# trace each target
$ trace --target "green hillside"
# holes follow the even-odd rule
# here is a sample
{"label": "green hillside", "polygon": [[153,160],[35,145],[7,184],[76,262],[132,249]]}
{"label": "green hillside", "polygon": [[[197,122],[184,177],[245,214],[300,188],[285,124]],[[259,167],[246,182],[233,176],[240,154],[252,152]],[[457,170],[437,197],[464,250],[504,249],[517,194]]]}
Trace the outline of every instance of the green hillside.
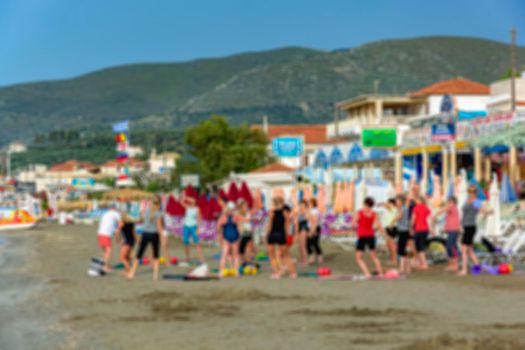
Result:
{"label": "green hillside", "polygon": [[[183,128],[215,113],[227,115],[235,122],[256,122],[266,113],[272,122],[317,122],[330,120],[333,102],[371,91],[373,80],[380,80],[379,91],[386,93],[400,93],[455,76],[461,76],[486,83],[497,80],[508,67],[508,47],[501,43],[479,39],[454,37],[426,37],[417,39],[380,41],[355,48],[328,52],[303,48],[289,48],[179,63],[159,64],[134,64],[106,69],[68,80],[24,84],[0,88],[0,144],[15,139],[31,140],[35,134],[55,129],[75,129],[91,131],[108,131],[109,123],[123,119],[132,119],[134,129],[150,129]],[[525,48],[519,48],[520,62],[524,62]]]}

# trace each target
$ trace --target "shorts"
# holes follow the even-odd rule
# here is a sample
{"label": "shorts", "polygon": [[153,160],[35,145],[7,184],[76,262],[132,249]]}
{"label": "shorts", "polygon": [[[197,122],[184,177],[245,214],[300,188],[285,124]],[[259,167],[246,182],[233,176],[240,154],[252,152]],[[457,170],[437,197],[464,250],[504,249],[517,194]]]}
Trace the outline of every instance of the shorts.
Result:
{"label": "shorts", "polygon": [[252,235],[245,235],[247,236],[242,236],[241,239],[239,249],[239,253],[242,255],[244,255],[246,251],[246,248],[248,245],[252,240]]}
{"label": "shorts", "polygon": [[407,255],[407,244],[409,240],[410,236],[409,232],[407,231],[398,231],[397,233],[398,237],[397,248],[397,254],[402,257],[408,256]]}
{"label": "shorts", "polygon": [[293,245],[294,241],[294,236],[292,235],[288,235],[287,238],[287,246],[289,246],[289,247]]}
{"label": "shorts", "polygon": [[98,244],[101,249],[111,248],[112,246],[112,241],[111,237],[99,234],[98,237]]}
{"label": "shorts", "polygon": [[471,246],[473,245],[474,237],[476,234],[477,229],[476,226],[464,226],[463,229],[463,234],[461,243],[464,245]]}
{"label": "shorts", "polygon": [[415,232],[414,238],[416,251],[417,253],[423,252],[426,250],[427,244],[428,231],[423,231],[421,232]]}
{"label": "shorts", "polygon": [[287,244],[287,240],[286,235],[284,232],[272,232],[268,235],[267,242],[270,245],[285,245]]}
{"label": "shorts", "polygon": [[458,240],[459,232],[455,231],[449,231],[451,232],[447,232],[447,237],[446,244],[447,254],[449,258],[457,258],[459,254],[458,253],[458,249],[457,244]]}
{"label": "shorts", "polygon": [[366,247],[370,250],[375,250],[376,242],[376,241],[375,237],[359,237],[357,241],[356,246],[356,250],[359,251],[365,251]]}
{"label": "shorts", "polygon": [[397,228],[395,227],[387,227],[386,229],[386,233],[389,234],[387,235],[393,239],[396,238],[397,234]]}
{"label": "shorts", "polygon": [[190,238],[192,239],[194,244],[199,244],[200,240],[197,234],[197,226],[184,226],[183,229],[183,244],[186,246],[190,245]]}
{"label": "shorts", "polygon": [[160,246],[159,233],[145,232],[141,235],[141,238],[139,248],[137,254],[137,259],[142,259],[144,253],[146,249],[149,244],[152,245],[153,253],[153,258],[158,260],[159,256],[159,244]]}

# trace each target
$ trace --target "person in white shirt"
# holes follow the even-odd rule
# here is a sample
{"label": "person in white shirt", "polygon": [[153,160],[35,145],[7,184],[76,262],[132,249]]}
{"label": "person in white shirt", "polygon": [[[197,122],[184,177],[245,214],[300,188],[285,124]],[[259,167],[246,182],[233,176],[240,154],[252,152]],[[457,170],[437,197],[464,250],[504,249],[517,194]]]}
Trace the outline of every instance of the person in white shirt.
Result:
{"label": "person in white shirt", "polygon": [[101,249],[103,253],[104,269],[105,273],[110,271],[109,265],[109,261],[111,256],[112,248],[112,238],[117,231],[120,230],[123,224],[121,216],[114,206],[111,206],[107,212],[103,214],[99,223],[98,232],[98,244]]}

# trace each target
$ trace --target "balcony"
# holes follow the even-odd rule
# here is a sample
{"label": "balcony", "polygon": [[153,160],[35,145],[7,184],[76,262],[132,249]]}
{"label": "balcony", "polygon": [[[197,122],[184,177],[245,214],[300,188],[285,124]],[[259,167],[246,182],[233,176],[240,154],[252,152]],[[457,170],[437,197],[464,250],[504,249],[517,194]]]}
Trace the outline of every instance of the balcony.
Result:
{"label": "balcony", "polygon": [[[422,117],[422,115],[399,115],[397,116],[383,116],[380,120],[375,118],[363,118],[355,117],[350,119],[340,120],[338,123],[340,137],[350,138],[354,135],[357,139],[361,134],[363,127],[401,127],[402,129],[406,129],[409,121],[414,118]],[[333,138],[336,136],[335,127],[335,123],[329,123],[327,126],[327,138]]]}

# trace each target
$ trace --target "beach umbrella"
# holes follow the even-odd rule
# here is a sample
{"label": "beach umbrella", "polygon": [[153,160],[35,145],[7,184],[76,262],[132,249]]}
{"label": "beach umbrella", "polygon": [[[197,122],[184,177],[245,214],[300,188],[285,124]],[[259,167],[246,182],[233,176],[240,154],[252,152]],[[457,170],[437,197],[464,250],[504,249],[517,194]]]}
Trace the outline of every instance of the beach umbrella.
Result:
{"label": "beach umbrella", "polygon": [[217,219],[220,215],[222,211],[222,208],[220,204],[217,196],[211,196],[211,197],[208,204],[209,211],[211,212],[211,216],[212,220]]}
{"label": "beach umbrella", "polygon": [[186,197],[190,197],[195,199],[196,201],[198,198],[198,194],[197,192],[192,185],[188,185],[184,190],[184,193]]}
{"label": "beach umbrella", "polygon": [[224,189],[220,188],[218,192],[218,196],[219,200],[223,202],[227,202],[228,200],[228,196],[224,190]]}
{"label": "beach umbrella", "polygon": [[249,208],[253,208],[253,197],[249,188],[246,182],[244,180],[241,185],[240,193],[240,197],[247,203]]}
{"label": "beach umbrella", "polygon": [[488,236],[494,237],[498,237],[501,233],[501,215],[500,192],[498,186],[497,176],[494,176],[489,189],[490,196],[489,205],[492,212],[487,218],[486,228],[486,232]]}
{"label": "beach umbrella", "polygon": [[166,213],[172,216],[184,216],[185,212],[184,208],[179,201],[176,200],[174,196],[170,195],[167,202],[166,207]]}
{"label": "beach umbrella", "polygon": [[349,163],[351,163],[359,161],[364,159],[364,156],[362,148],[356,143],[350,148],[349,153],[347,159]]}
{"label": "beach umbrella", "polygon": [[517,201],[517,196],[510,180],[509,176],[506,174],[504,174],[502,179],[501,186],[501,192],[499,198],[503,203],[513,203]]}
{"label": "beach umbrella", "polygon": [[327,169],[329,164],[329,161],[327,156],[325,152],[321,149],[317,152],[317,153],[314,160],[314,166],[318,168],[322,168]]}
{"label": "beach umbrella", "polygon": [[202,193],[198,198],[197,201],[197,205],[200,211],[201,215],[204,220],[210,220],[212,219],[210,210],[209,212],[208,200],[206,194]]}
{"label": "beach umbrella", "polygon": [[231,182],[229,188],[227,195],[229,201],[235,202],[240,198],[239,195],[240,195],[239,190],[235,182]]}
{"label": "beach umbrella", "polygon": [[331,150],[330,157],[329,161],[331,165],[338,165],[343,163],[344,162],[344,158],[342,153],[340,149],[336,146]]}

